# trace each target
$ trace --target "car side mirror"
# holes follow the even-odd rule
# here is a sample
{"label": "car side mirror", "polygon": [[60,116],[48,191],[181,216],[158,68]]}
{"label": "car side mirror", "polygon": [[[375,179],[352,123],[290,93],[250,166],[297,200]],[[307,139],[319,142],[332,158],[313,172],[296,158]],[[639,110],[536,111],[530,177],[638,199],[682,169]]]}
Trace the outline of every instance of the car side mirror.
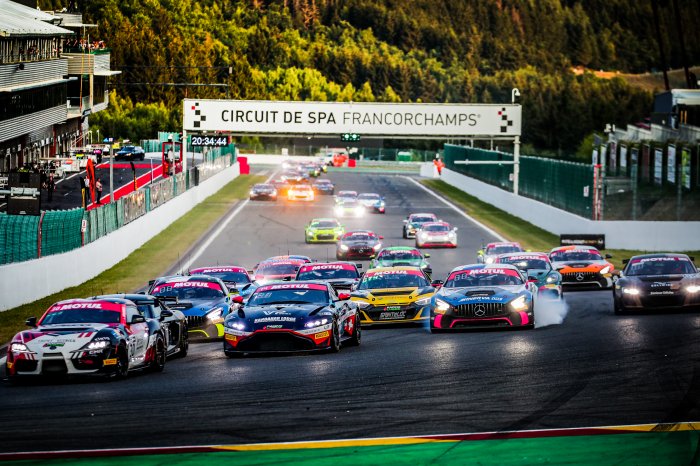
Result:
{"label": "car side mirror", "polygon": [[384,236],[379,236],[378,238],[381,240],[385,239],[384,238]]}
{"label": "car side mirror", "polygon": [[609,259],[613,258],[613,255],[609,254],[605,254],[605,258],[608,259]]}
{"label": "car side mirror", "polygon": [[129,324],[135,324],[142,323],[146,321],[145,317],[142,315],[133,315]]}
{"label": "car side mirror", "polygon": [[37,318],[35,317],[30,317],[26,319],[25,324],[30,327],[35,328],[37,325]]}
{"label": "car side mirror", "polygon": [[429,253],[425,253],[424,256],[426,258],[430,258],[430,254]]}
{"label": "car side mirror", "polygon": [[457,232],[455,231],[458,231],[458,227],[454,227],[453,230],[453,231]]}
{"label": "car side mirror", "polygon": [[436,288],[441,288],[444,283],[444,281],[440,280],[435,280],[431,282],[431,286],[435,287]]}
{"label": "car side mirror", "polygon": [[527,282],[530,283],[536,283],[538,281],[537,277],[532,276],[528,276],[528,278]]}
{"label": "car side mirror", "polygon": [[404,224],[407,224],[408,222],[407,218],[406,220],[405,218],[403,221]]}
{"label": "car side mirror", "polygon": [[338,300],[340,301],[344,301],[350,299],[350,294],[348,293],[339,293],[338,296]]}
{"label": "car side mirror", "polygon": [[433,271],[432,268],[425,268],[424,271],[426,274],[431,275]]}
{"label": "car side mirror", "polygon": [[361,269],[363,268],[363,264],[361,263],[356,263],[355,266],[356,264],[356,268]]}
{"label": "car side mirror", "polygon": [[165,309],[161,311],[160,316],[161,320],[168,318],[173,316],[173,313],[169,310],[165,310]]}
{"label": "car side mirror", "polygon": [[244,299],[242,296],[238,295],[233,297],[232,302],[238,304],[242,304],[244,303]]}

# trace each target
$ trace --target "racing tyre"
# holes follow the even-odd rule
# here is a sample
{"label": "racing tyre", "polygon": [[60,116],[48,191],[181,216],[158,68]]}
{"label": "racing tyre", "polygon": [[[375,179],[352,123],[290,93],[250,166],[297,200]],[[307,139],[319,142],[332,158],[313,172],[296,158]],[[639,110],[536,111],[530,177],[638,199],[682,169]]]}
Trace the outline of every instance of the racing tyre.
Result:
{"label": "racing tyre", "polygon": [[176,357],[180,358],[184,358],[188,353],[189,346],[188,331],[185,325],[181,330],[182,334],[181,336],[179,350]]}
{"label": "racing tyre", "polygon": [[446,331],[446,329],[438,328],[431,325],[430,328],[430,332],[434,334],[441,333],[445,333]]}
{"label": "racing tyre", "polygon": [[402,231],[402,235],[404,239],[408,239],[408,237],[406,229],[404,228]]}
{"label": "racing tyre", "polygon": [[622,304],[621,305],[617,299],[614,299],[614,314],[617,315],[623,315],[627,312],[624,306]]}
{"label": "racing tyre", "polygon": [[158,336],[155,345],[155,352],[154,359],[149,366],[149,370],[153,372],[161,372],[164,370],[166,358],[166,348],[164,340],[162,336]]}
{"label": "racing tyre", "polygon": [[120,346],[117,352],[117,362],[114,374],[113,373],[114,378],[119,379],[125,379],[127,376],[129,368],[129,361],[127,349],[123,346]]}
{"label": "racing tyre", "polygon": [[360,319],[358,314],[355,318],[354,329],[353,335],[347,342],[348,346],[360,346],[361,342],[361,324]]}
{"label": "racing tyre", "polygon": [[225,353],[228,358],[235,359],[239,359],[243,357],[244,353],[240,352],[225,352]]}
{"label": "racing tyre", "polygon": [[338,353],[341,348],[341,344],[340,329],[337,324],[334,324],[332,331],[332,335],[329,349],[328,349],[330,353]]}

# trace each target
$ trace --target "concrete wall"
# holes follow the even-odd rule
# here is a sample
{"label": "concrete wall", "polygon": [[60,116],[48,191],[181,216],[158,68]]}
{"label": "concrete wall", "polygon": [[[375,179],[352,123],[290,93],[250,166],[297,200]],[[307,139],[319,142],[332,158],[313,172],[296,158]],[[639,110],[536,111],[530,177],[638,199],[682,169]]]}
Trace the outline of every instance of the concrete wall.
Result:
{"label": "concrete wall", "polygon": [[[114,266],[209,196],[213,194],[239,175],[239,165],[236,163],[188,191],[119,229],[81,248],[61,254],[48,256],[29,261],[9,264],[0,267],[0,312],[33,301],[87,281]],[[45,311],[41,308],[38,313]]]}
{"label": "concrete wall", "polygon": [[442,176],[443,181],[469,194],[557,235],[564,234],[606,234],[606,247],[613,249],[621,249],[651,251],[677,251],[700,250],[700,222],[694,221],[683,222],[667,221],[662,222],[638,221],[593,221],[531,199],[515,195],[502,189],[450,170],[444,168]]}

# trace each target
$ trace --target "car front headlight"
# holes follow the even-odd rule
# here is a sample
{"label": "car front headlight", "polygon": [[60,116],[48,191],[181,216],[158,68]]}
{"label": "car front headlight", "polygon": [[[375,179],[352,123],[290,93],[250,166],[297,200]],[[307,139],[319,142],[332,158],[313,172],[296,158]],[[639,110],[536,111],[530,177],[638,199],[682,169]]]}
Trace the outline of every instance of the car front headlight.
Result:
{"label": "car front headlight", "polygon": [[23,343],[12,343],[10,349],[11,352],[20,353],[29,353],[31,352],[27,346]]}
{"label": "car front headlight", "polygon": [[640,291],[638,289],[634,288],[623,288],[622,291],[624,294],[635,295],[639,295],[640,293]]}
{"label": "car front headlight", "polygon": [[510,302],[510,306],[515,310],[517,311],[521,311],[525,310],[529,307],[529,303],[527,301],[526,296],[523,295],[519,297]]}
{"label": "car front headlight", "polygon": [[556,283],[558,281],[558,277],[554,274],[549,274],[551,275],[548,275],[545,281],[548,284]]}
{"label": "car front headlight", "polygon": [[218,307],[207,313],[207,318],[212,321],[213,321],[217,320],[221,318],[223,313],[223,309],[222,307]]}
{"label": "car front headlight", "polygon": [[420,306],[424,306],[429,304],[431,300],[431,297],[427,297],[415,301],[415,304]]}
{"label": "car front headlight", "polygon": [[358,306],[361,310],[362,309],[366,308],[370,306],[370,304],[369,302],[361,301],[354,301]]}
{"label": "car front headlight", "polygon": [[307,235],[310,237],[314,236],[315,232],[315,230],[311,229],[307,231]]}
{"label": "car front headlight", "polygon": [[434,312],[437,314],[444,314],[451,308],[450,304],[440,299],[436,299],[435,302]]}
{"label": "car front headlight", "polygon": [[489,264],[493,263],[495,259],[493,258],[495,257],[488,257],[485,259],[485,263]]}
{"label": "car front headlight", "polygon": [[610,272],[610,266],[605,266],[605,267],[601,269],[599,273],[602,274],[606,274]]}
{"label": "car front headlight", "polygon": [[700,292],[700,285],[690,285],[686,287],[686,290],[687,292],[692,294]]}
{"label": "car front headlight", "polygon": [[424,239],[428,237],[428,233],[424,232],[420,232],[419,235],[422,239]]}
{"label": "car front headlight", "polygon": [[313,328],[325,325],[329,322],[329,320],[325,318],[321,319],[320,319],[312,321],[306,322],[305,325],[306,328]]}
{"label": "car front headlight", "polygon": [[341,206],[336,206],[334,210],[337,215],[342,215],[343,213],[343,207]]}
{"label": "car front headlight", "polygon": [[98,339],[91,341],[84,349],[89,351],[100,350],[104,349],[110,346],[111,346],[111,342],[107,339],[101,339],[97,340]]}
{"label": "car front headlight", "polygon": [[349,247],[347,245],[341,244],[340,246],[340,250],[344,252],[349,250]]}
{"label": "car front headlight", "polygon": [[379,251],[380,250],[382,245],[380,244],[382,243],[379,243],[375,245],[374,244],[373,248],[375,251]]}
{"label": "car front headlight", "polygon": [[227,327],[237,330],[241,331],[245,329],[245,324],[236,320],[233,320],[226,323]]}

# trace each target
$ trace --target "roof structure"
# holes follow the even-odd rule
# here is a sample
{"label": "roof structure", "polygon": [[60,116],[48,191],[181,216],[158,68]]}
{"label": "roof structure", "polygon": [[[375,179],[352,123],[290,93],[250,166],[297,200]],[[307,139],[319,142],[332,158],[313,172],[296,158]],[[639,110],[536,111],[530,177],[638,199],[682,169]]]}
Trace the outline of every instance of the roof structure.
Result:
{"label": "roof structure", "polygon": [[45,35],[52,36],[74,34],[72,31],[56,26],[50,22],[59,20],[51,14],[22,5],[9,0],[0,0],[0,37],[36,36]]}

